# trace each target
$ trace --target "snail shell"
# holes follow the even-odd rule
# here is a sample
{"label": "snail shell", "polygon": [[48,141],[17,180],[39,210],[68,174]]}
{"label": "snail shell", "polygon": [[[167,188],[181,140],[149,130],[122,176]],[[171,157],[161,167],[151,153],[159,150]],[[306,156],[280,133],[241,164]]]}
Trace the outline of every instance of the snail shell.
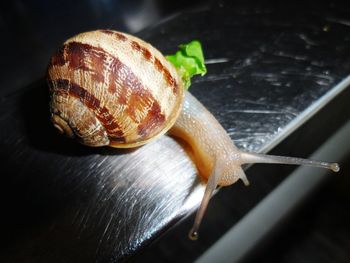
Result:
{"label": "snail shell", "polygon": [[108,30],[99,30],[79,34],[67,40],[52,57],[48,69],[48,81],[50,88],[51,100],[50,105],[52,122],[57,129],[69,137],[76,137],[82,143],[89,146],[102,146],[106,145],[123,148],[135,147],[146,143],[150,140],[165,133],[175,122],[181,110],[184,97],[183,85],[173,65],[167,61],[161,53],[152,46],[138,38],[124,33]]}

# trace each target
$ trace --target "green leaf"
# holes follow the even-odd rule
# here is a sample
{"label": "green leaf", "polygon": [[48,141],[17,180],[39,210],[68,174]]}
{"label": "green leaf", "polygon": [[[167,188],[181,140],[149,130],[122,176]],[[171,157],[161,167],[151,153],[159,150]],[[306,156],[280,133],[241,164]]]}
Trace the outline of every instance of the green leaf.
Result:
{"label": "green leaf", "polygon": [[176,68],[182,79],[184,83],[185,88],[188,89],[191,84],[191,78],[195,75],[199,74],[203,76],[207,71],[204,61],[204,57],[200,41],[194,40],[187,44],[183,44],[179,46],[179,50],[175,54],[166,56],[167,60],[171,62]]}

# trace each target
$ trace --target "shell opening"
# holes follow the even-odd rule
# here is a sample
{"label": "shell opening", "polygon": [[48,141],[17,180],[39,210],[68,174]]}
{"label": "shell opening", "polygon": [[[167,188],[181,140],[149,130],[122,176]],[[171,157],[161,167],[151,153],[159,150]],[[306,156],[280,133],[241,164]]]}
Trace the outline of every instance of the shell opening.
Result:
{"label": "shell opening", "polygon": [[59,116],[55,114],[53,114],[52,117],[52,122],[54,126],[58,132],[67,136],[68,137],[72,138],[74,137],[74,133],[73,131],[67,122]]}

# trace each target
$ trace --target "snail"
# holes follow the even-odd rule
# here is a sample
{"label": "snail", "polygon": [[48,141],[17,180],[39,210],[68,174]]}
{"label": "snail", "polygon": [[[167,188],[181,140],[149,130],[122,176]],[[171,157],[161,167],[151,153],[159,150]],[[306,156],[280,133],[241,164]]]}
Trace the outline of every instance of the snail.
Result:
{"label": "snail", "polygon": [[208,203],[217,186],[227,186],[241,180],[248,186],[249,183],[240,165],[250,163],[271,163],[303,165],[327,168],[336,172],[340,170],[337,163],[329,163],[290,157],[275,156],[246,152],[238,149],[224,129],[215,118],[189,91],[185,90],[185,82],[180,73],[179,69],[170,62],[155,48],[141,39],[125,33],[109,30],[97,30],[79,34],[67,40],[52,56],[48,68],[47,77],[51,97],[50,106],[52,123],[59,132],[76,139],[81,143],[92,147],[107,146],[121,148],[138,147],[166,133],[183,140],[193,149],[194,161],[200,175],[207,180],[206,188],[192,228],[189,234],[190,239],[198,239],[198,230]]}

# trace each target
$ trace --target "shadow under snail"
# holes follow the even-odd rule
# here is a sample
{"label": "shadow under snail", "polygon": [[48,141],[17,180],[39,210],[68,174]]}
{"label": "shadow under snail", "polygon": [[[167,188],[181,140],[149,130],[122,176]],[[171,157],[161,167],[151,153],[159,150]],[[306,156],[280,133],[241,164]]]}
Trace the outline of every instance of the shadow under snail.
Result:
{"label": "shadow under snail", "polygon": [[[192,228],[189,234],[190,239],[197,239],[199,227],[209,201],[217,186],[228,186],[240,179],[247,185],[249,184],[241,165],[249,163],[271,163],[303,165],[327,168],[337,172],[339,168],[338,164],[289,157],[273,156],[242,151],[236,147],[224,129],[207,109],[185,89],[188,85],[189,77],[183,67],[170,62],[156,49],[139,38],[120,32],[109,30],[98,30],[79,34],[67,40],[51,58],[48,70],[48,80],[51,98],[50,106],[52,123],[60,132],[88,146],[106,146],[125,148],[140,146],[167,132],[172,136],[182,138],[192,149],[196,166],[201,176],[207,180],[206,188]],[[194,53],[192,60],[204,60],[201,52],[190,48],[189,52]]]}

